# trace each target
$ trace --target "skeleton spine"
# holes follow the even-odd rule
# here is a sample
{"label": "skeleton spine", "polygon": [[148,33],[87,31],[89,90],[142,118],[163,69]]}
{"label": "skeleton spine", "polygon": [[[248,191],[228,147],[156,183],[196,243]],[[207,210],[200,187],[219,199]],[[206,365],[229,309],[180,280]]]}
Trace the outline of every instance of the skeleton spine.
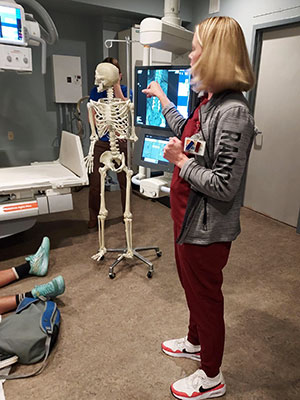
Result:
{"label": "skeleton spine", "polygon": [[107,97],[109,102],[113,100],[114,94],[113,88],[111,87],[107,89]]}
{"label": "skeleton spine", "polygon": [[[113,158],[118,158],[118,156],[120,153],[119,149],[119,145],[116,139],[115,130],[113,129],[111,129],[109,133],[110,138],[109,143],[110,141],[110,149],[112,153]],[[114,97],[114,92],[112,87],[111,87],[107,89],[107,95],[108,103],[112,102]]]}

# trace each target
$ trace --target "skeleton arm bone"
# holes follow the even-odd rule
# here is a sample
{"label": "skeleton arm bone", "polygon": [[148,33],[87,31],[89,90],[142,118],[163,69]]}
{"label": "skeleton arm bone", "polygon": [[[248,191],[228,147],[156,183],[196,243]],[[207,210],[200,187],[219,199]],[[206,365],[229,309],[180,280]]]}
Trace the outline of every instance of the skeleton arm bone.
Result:
{"label": "skeleton arm bone", "polygon": [[136,142],[138,139],[137,135],[135,134],[134,117],[134,106],[129,100],[128,107],[131,114],[131,133],[129,139],[131,141]]}
{"label": "skeleton arm bone", "polygon": [[90,102],[87,104],[88,110],[88,117],[91,128],[90,145],[88,154],[84,159],[86,167],[88,171],[88,173],[92,173],[93,171],[93,160],[94,148],[95,144],[98,139],[98,136],[96,132],[95,126],[94,115],[94,111],[91,103]]}

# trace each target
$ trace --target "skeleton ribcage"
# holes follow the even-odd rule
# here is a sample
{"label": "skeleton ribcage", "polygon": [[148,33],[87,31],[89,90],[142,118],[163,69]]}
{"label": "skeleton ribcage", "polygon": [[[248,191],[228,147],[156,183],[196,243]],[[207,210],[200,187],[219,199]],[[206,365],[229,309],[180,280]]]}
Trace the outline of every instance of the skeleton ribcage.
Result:
{"label": "skeleton ribcage", "polygon": [[124,101],[120,99],[114,98],[113,100],[105,99],[100,99],[96,102],[90,99],[90,101],[95,112],[95,123],[97,130],[98,134],[100,138],[113,129],[119,139],[128,139],[130,132],[129,134],[128,101]]}

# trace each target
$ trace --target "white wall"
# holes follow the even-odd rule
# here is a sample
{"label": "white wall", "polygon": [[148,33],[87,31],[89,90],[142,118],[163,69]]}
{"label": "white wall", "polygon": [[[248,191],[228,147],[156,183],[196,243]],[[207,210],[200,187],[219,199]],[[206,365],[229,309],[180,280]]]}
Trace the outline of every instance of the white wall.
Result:
{"label": "white wall", "polygon": [[253,26],[271,22],[300,16],[300,0],[220,0],[220,13],[208,14],[209,10],[209,0],[202,0],[194,3],[191,29],[203,19],[212,16],[216,16],[220,15],[233,17],[239,22],[244,32],[249,53],[251,53],[253,44],[252,42]]}

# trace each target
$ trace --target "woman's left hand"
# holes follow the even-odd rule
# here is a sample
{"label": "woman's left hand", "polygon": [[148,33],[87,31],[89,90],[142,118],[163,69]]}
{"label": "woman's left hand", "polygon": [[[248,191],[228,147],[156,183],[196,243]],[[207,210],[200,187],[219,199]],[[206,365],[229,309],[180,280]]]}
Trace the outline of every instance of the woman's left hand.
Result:
{"label": "woman's left hand", "polygon": [[182,168],[183,164],[188,160],[188,158],[185,154],[184,155],[182,142],[176,137],[171,137],[169,140],[168,144],[165,146],[164,150],[163,155],[166,159],[180,168]]}

